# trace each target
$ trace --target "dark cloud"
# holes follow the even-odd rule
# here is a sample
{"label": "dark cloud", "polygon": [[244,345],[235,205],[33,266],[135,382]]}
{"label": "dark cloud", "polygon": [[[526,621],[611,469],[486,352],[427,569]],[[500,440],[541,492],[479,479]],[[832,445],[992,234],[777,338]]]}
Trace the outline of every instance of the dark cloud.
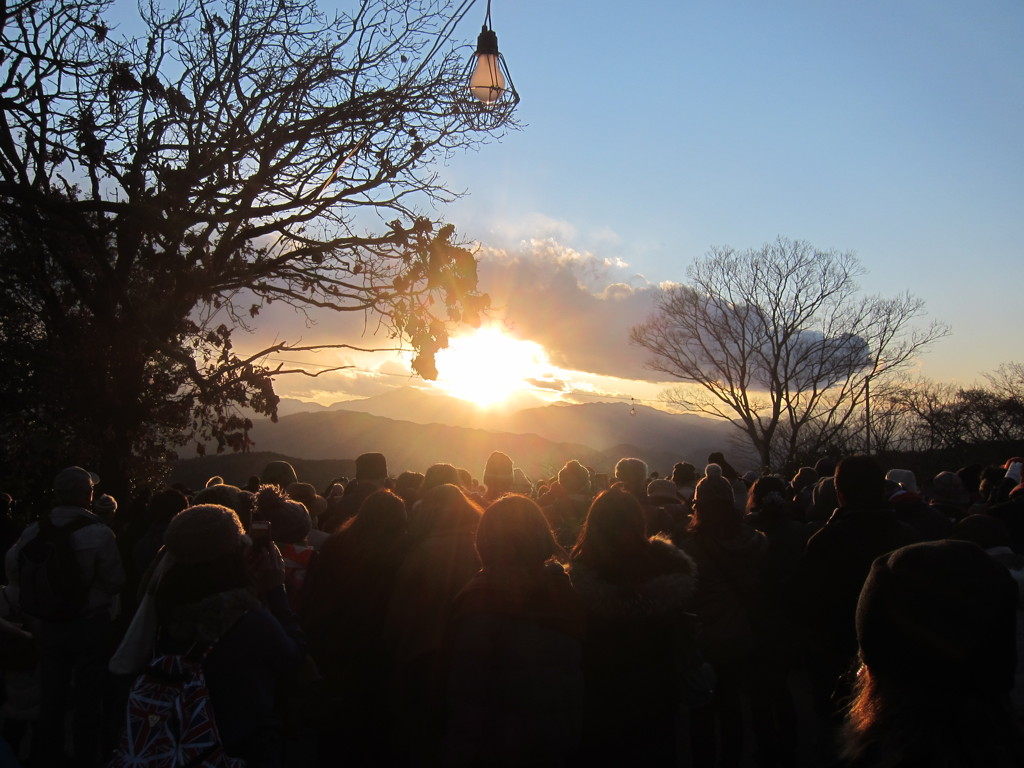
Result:
{"label": "dark cloud", "polygon": [[565,248],[552,241],[534,241],[516,251],[483,251],[480,260],[481,287],[491,295],[494,312],[517,337],[533,340],[543,345],[555,365],[568,369],[630,379],[655,380],[659,378],[643,366],[649,353],[629,343],[630,329],[647,318],[654,308],[659,288],[638,276],[629,276],[625,264],[601,259]]}
{"label": "dark cloud", "polygon": [[558,379],[536,379],[531,378],[523,380],[528,384],[538,388],[561,392],[566,390],[566,382]]}

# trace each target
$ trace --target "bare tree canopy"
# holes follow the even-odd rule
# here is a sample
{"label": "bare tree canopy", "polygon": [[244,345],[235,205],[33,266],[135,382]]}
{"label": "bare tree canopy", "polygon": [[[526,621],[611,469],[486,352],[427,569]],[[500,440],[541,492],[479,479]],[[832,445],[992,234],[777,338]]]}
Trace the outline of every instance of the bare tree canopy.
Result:
{"label": "bare tree canopy", "polygon": [[715,248],[689,266],[687,284],[666,288],[652,317],[632,330],[632,341],[653,353],[648,367],[687,383],[666,393],[667,401],[688,411],[731,420],[747,435],[766,469],[783,467],[828,445],[832,436],[849,425],[870,396],[870,386],[907,366],[928,344],[948,332],[939,322],[916,328],[913,322],[923,314],[923,302],[906,293],[891,299],[861,295],[857,280],[863,269],[853,254],[818,250],[808,243],[780,238],[755,250],[737,252],[730,248]]}
{"label": "bare tree canopy", "polygon": [[248,423],[235,409],[240,405],[273,415],[277,401],[263,354],[237,356],[231,336],[270,302],[367,314],[370,327],[385,331],[385,347],[412,346],[418,373],[434,376],[433,352],[446,345],[449,323],[477,323],[489,300],[478,289],[475,257],[457,244],[453,229],[420,213],[454,198],[434,170],[452,152],[474,147],[494,134],[479,132],[459,106],[462,63],[447,41],[459,12],[444,0],[355,0],[353,9],[328,17],[310,0],[186,0],[166,6],[143,0],[131,36],[107,26],[108,0],[25,0],[4,5],[0,84],[0,259],[0,356],[7,366],[0,441],[12,472],[32,471],[43,447],[63,453],[50,461],[88,461],[116,478],[140,477],[172,455],[166,448],[191,438],[244,448]]}

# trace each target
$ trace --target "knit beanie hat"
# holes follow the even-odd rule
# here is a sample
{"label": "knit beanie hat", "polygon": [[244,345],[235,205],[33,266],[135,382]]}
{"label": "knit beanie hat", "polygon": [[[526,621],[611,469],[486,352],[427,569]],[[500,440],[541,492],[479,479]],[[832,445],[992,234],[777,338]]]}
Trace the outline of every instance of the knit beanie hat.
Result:
{"label": "knit beanie hat", "polygon": [[386,458],[382,453],[365,453],[356,458],[355,462],[356,468],[356,481],[364,481],[380,480],[388,478],[388,472]]}
{"label": "knit beanie hat", "polygon": [[115,498],[108,494],[102,494],[95,499],[93,503],[93,509],[94,513],[101,517],[110,518],[115,514],[118,508],[118,504]]}
{"label": "knit beanie hat", "polygon": [[508,455],[499,451],[494,451],[487,460],[484,471],[484,483],[488,485],[495,482],[510,485],[513,479],[514,471],[513,461]]}
{"label": "knit beanie hat", "polygon": [[707,465],[705,469],[705,476],[696,485],[694,496],[694,504],[703,506],[708,504],[721,503],[727,503],[731,506],[735,504],[735,499],[732,486],[723,476],[722,466],[713,463]]}
{"label": "knit beanie hat", "polygon": [[586,468],[577,460],[569,460],[560,470],[557,476],[559,484],[570,493],[575,492],[586,492],[590,486],[590,475]]}
{"label": "knit beanie hat", "polygon": [[193,499],[195,504],[214,504],[229,507],[237,513],[239,509],[239,499],[241,491],[237,486],[222,483],[208,486],[194,495]]}
{"label": "knit beanie hat", "polygon": [[301,543],[309,533],[312,527],[310,516],[305,506],[301,503],[290,499],[275,485],[266,485],[261,487],[255,498],[253,514],[254,519],[270,521],[273,541],[294,544]]}
{"label": "knit beanie hat", "polygon": [[908,545],[876,559],[862,589],[856,613],[856,624],[862,659],[872,673],[954,693],[1000,694],[1012,689],[1016,662],[1016,619],[1017,585],[1007,570],[972,542],[944,540]]}
{"label": "knit beanie hat", "polygon": [[178,513],[169,523],[164,536],[165,547],[179,562],[187,564],[200,564],[232,556],[241,545],[244,532],[240,521],[232,510],[224,506],[213,504],[199,504],[187,508]]}
{"label": "knit beanie hat", "polygon": [[286,488],[290,485],[298,480],[296,472],[288,461],[270,461],[264,469],[261,478],[262,484],[269,485],[275,485],[282,489]]}

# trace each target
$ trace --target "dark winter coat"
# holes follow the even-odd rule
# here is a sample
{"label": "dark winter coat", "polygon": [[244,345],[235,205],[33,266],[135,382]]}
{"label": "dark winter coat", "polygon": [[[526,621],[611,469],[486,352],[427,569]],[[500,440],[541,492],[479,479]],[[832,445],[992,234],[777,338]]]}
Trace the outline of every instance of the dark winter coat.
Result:
{"label": "dark winter coat", "polygon": [[247,590],[239,589],[218,593],[178,610],[174,622],[163,628],[160,651],[184,653],[200,638],[217,638],[203,665],[218,728],[226,751],[229,755],[245,759],[250,767],[281,765],[282,733],[277,711],[277,692],[282,679],[298,670],[306,659],[305,639],[297,619],[290,609],[285,589],[281,585],[267,592],[265,607]]}
{"label": "dark winter coat", "polygon": [[735,535],[723,540],[701,532],[691,534],[684,544],[684,549],[695,560],[700,576],[693,602],[693,610],[700,622],[702,652],[711,663],[734,663],[748,657],[754,648],[755,630],[763,602],[761,598],[759,574],[762,561],[768,548],[767,539],[759,532],[743,524]]}
{"label": "dark winter coat", "polygon": [[580,645],[584,630],[583,610],[563,569],[556,563],[536,570],[500,569],[479,572],[465,587],[455,601],[446,652],[448,718],[444,749],[446,766],[565,766],[578,746],[583,714],[583,680]]}
{"label": "dark winter coat", "polygon": [[577,559],[569,569],[572,582],[583,603],[587,618],[587,639],[584,645],[584,670],[586,697],[582,753],[585,760],[595,765],[655,765],[673,757],[675,748],[673,725],[682,697],[673,670],[679,658],[695,642],[687,614],[696,586],[696,567],[689,556],[666,540],[654,538],[651,556],[657,567],[657,575],[639,584],[613,582]]}
{"label": "dark winter coat", "polygon": [[809,641],[838,668],[844,666],[855,654],[857,647],[855,616],[860,591],[875,558],[919,539],[913,529],[898,520],[891,508],[861,509],[842,507],[835,511],[824,527],[810,538],[798,567],[794,588],[798,592],[801,617],[812,633]]}

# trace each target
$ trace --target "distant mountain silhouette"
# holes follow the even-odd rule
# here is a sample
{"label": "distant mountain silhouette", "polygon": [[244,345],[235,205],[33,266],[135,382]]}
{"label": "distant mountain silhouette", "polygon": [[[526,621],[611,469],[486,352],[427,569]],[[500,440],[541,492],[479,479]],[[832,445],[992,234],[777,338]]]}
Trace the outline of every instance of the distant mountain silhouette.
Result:
{"label": "distant mountain silhouette", "polygon": [[[421,472],[434,463],[445,462],[466,468],[479,479],[487,456],[496,449],[506,453],[533,479],[551,476],[568,460],[575,458],[599,472],[612,473],[616,461],[626,455],[641,458],[654,470],[667,475],[676,461],[685,460],[702,469],[709,453],[720,449],[740,471],[757,466],[751,454],[736,447],[737,429],[726,423],[689,414],[679,415],[636,404],[633,416],[630,403],[557,404],[514,411],[509,409],[486,411],[459,399],[406,387],[376,397],[315,407],[305,412],[282,415],[277,423],[257,419],[251,434],[256,449],[303,461],[324,460],[332,464],[317,469],[327,475],[348,474],[353,470],[340,471],[340,460],[351,461],[362,452],[379,451],[386,455],[392,476],[410,468]],[[194,470],[202,475],[202,459]],[[228,481],[246,482],[248,475]]]}

